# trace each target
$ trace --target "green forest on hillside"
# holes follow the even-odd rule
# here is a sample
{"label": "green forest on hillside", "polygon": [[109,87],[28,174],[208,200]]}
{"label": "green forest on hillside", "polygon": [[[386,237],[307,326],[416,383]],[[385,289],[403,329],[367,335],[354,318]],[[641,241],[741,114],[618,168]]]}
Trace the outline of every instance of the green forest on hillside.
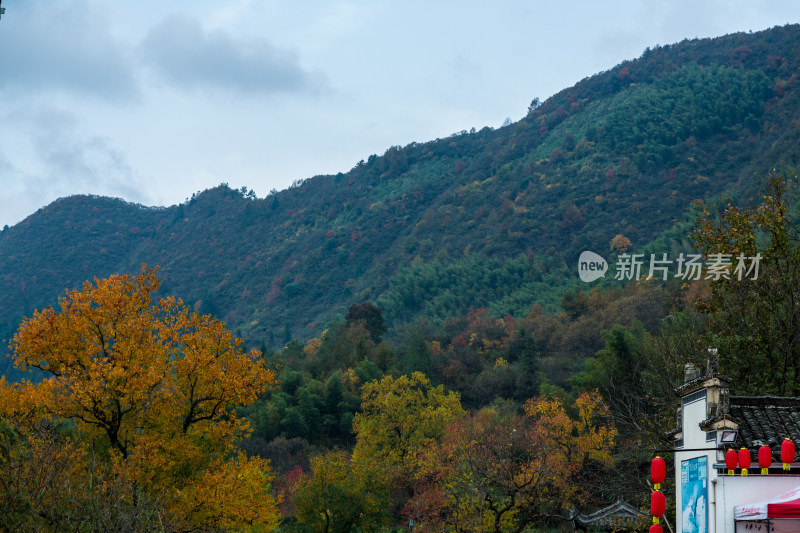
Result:
{"label": "green forest on hillside", "polygon": [[[800,25],[657,47],[531,106],[518,123],[387,149],[334,176],[316,176],[265,198],[223,184],[169,208],[150,208],[107,198],[80,196],[61,199],[0,234],[0,332],[12,344],[0,388],[0,529],[113,530],[394,531],[414,519],[418,531],[527,531],[564,528],[572,506],[592,511],[621,497],[645,509],[650,488],[640,471],[674,423],[674,393],[686,362],[704,365],[707,347],[719,347],[721,371],[734,379],[733,393],[800,395],[800,348],[796,335],[800,256],[795,168],[800,164]],[[729,254],[764,258],[758,279],[614,279],[614,267],[632,255]],[[612,265],[604,279],[587,284],[578,277],[578,255],[594,250]]]}
{"label": "green forest on hillside", "polygon": [[797,89],[799,26],[791,25],[753,34],[737,34],[658,47],[531,106],[525,119],[501,128],[457,133],[444,139],[389,148],[382,156],[372,155],[344,174],[314,177],[263,198],[222,185],[169,208],[150,208],[99,197],[70,197],[55,202],[0,234],[1,335],[8,340],[22,317],[95,276],[138,272],[141,264],[161,265],[162,290],[220,317],[252,345],[279,348],[290,340],[314,337],[355,302],[378,301],[392,330],[424,317],[437,323],[483,306],[496,315],[526,316],[535,302],[554,312],[563,291],[578,288],[574,272],[577,257],[584,249],[607,255],[611,240],[622,234],[638,251],[656,240],[673,250],[687,250],[686,219],[697,200],[729,197],[740,202],[752,202],[770,170],[791,170],[798,162],[800,93]]}
{"label": "green forest on hillside", "polygon": [[721,347],[720,370],[732,378],[732,394],[787,395],[800,393],[800,347],[792,326],[800,317],[794,304],[800,285],[800,235],[790,219],[800,190],[795,179],[773,176],[761,201],[750,209],[704,203],[688,237],[707,258],[731,250],[762,259],[758,276],[737,277],[730,262],[724,277],[706,272],[696,280],[635,280],[623,286],[589,286],[562,294],[557,313],[535,306],[521,320],[474,307],[464,316],[414,322],[391,335],[380,308],[368,302],[352,305],[343,320],[331,323],[320,335],[275,351],[249,349],[214,318],[191,312],[177,299],[150,300],[159,283],[154,270],[143,270],[139,276],[114,276],[70,293],[56,310],[46,310],[24,321],[13,341],[16,362],[52,377],[39,383],[0,384],[0,525],[9,529],[66,531],[81,522],[87,532],[130,527],[140,530],[237,530],[251,526],[260,531],[397,531],[412,519],[419,531],[531,531],[564,529],[574,506],[590,511],[621,498],[646,509],[651,489],[644,471],[653,450],[666,447],[665,434],[674,424],[674,388],[681,383],[685,363],[704,364],[708,345]]}

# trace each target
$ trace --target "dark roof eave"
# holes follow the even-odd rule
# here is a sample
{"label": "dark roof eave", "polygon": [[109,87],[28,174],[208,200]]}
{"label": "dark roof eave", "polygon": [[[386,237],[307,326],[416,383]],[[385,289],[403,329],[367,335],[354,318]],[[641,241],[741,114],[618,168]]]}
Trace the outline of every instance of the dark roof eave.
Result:
{"label": "dark roof eave", "polygon": [[695,378],[687,382],[686,382],[674,389],[675,395],[682,396],[684,391],[700,386],[705,382],[712,379],[717,379],[729,383],[733,380],[730,377],[714,373],[716,374],[709,374]]}
{"label": "dark roof eave", "polygon": [[699,425],[700,429],[704,431],[711,431],[715,429],[711,427],[714,424],[725,421],[728,421],[737,426],[740,425],[736,421],[727,414],[725,414],[720,416],[709,418],[700,422]]}

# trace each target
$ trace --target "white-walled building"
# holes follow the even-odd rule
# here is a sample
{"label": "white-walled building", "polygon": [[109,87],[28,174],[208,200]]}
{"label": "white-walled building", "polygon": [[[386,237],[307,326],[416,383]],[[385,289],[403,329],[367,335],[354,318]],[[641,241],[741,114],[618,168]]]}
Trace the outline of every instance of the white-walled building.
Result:
{"label": "white-walled building", "polygon": [[[787,496],[789,502],[797,501],[797,512],[792,511],[794,503],[770,504],[762,501],[781,495],[800,486],[800,463],[795,463],[788,473],[784,472],[780,458],[781,443],[788,437],[800,445],[800,398],[758,397],[738,397],[728,395],[729,379],[719,374],[715,350],[709,350],[709,362],[705,370],[697,370],[691,365],[687,365],[684,384],[676,390],[681,400],[677,427],[674,431],[674,464],[676,479],[676,519],[673,525],[674,533],[767,533],[800,533],[800,490]],[[750,451],[751,465],[747,476],[742,476],[739,467],[729,476],[725,463],[725,452],[731,448],[738,451],[742,446]],[[768,475],[761,475],[758,463],[758,448],[763,444],[771,446],[773,459]],[[786,517],[774,518],[780,506]],[[763,509],[763,514],[754,513],[756,508]],[[741,520],[735,520],[737,507]]]}

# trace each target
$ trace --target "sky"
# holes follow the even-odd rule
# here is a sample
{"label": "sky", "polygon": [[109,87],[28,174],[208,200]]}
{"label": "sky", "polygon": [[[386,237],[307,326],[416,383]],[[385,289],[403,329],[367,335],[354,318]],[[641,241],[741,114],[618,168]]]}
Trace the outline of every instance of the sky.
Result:
{"label": "sky", "polygon": [[498,127],[507,119],[520,120],[534,96],[544,99],[584,78],[641,55],[646,47],[800,22],[796,0],[575,0],[571,2],[535,0],[366,0],[362,1],[318,0],[0,0],[6,11],[0,19],[0,226],[14,224],[61,196],[92,194],[116,197],[149,206],[167,206],[183,202],[195,193],[227,182],[232,188],[248,187],[260,197],[312,176],[347,171],[372,154],[382,155],[389,147],[442,138],[469,128]]}

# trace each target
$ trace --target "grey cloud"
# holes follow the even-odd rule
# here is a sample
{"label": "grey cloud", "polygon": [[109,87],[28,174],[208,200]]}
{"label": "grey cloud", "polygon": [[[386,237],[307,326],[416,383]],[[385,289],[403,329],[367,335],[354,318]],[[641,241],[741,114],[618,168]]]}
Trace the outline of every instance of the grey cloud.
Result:
{"label": "grey cloud", "polygon": [[[18,135],[3,138],[0,146],[0,224],[13,224],[36,210],[60,197],[76,194],[96,194],[121,198],[146,205],[151,203],[151,199],[122,152],[116,149],[107,138],[94,135],[87,135],[80,131],[80,121],[71,113],[52,108],[40,108],[33,111],[6,113],[2,118],[3,123],[14,128]],[[30,157],[18,156],[27,153]]]}
{"label": "grey cloud", "polygon": [[82,192],[121,197],[137,203],[147,203],[147,197],[138,184],[133,171],[123,153],[114,148],[108,139],[100,136],[82,136],[70,127],[59,129],[52,129],[53,121],[47,121],[33,141],[33,146],[44,169],[44,180],[48,185],[41,184],[50,190],[59,192],[59,196]]}
{"label": "grey cloud", "polygon": [[323,73],[306,71],[300,66],[299,59],[295,53],[275,46],[265,40],[235,40],[223,31],[205,31],[196,20],[185,16],[173,15],[152,29],[142,43],[141,49],[144,60],[162,80],[185,89],[216,88],[251,94],[262,93],[317,93],[326,89],[326,78]]}
{"label": "grey cloud", "polygon": [[42,4],[14,3],[13,11],[8,11],[0,23],[0,89],[25,91],[66,90],[114,101],[135,99],[138,94],[133,57],[109,33],[104,13],[94,5],[81,0],[66,0]]}

